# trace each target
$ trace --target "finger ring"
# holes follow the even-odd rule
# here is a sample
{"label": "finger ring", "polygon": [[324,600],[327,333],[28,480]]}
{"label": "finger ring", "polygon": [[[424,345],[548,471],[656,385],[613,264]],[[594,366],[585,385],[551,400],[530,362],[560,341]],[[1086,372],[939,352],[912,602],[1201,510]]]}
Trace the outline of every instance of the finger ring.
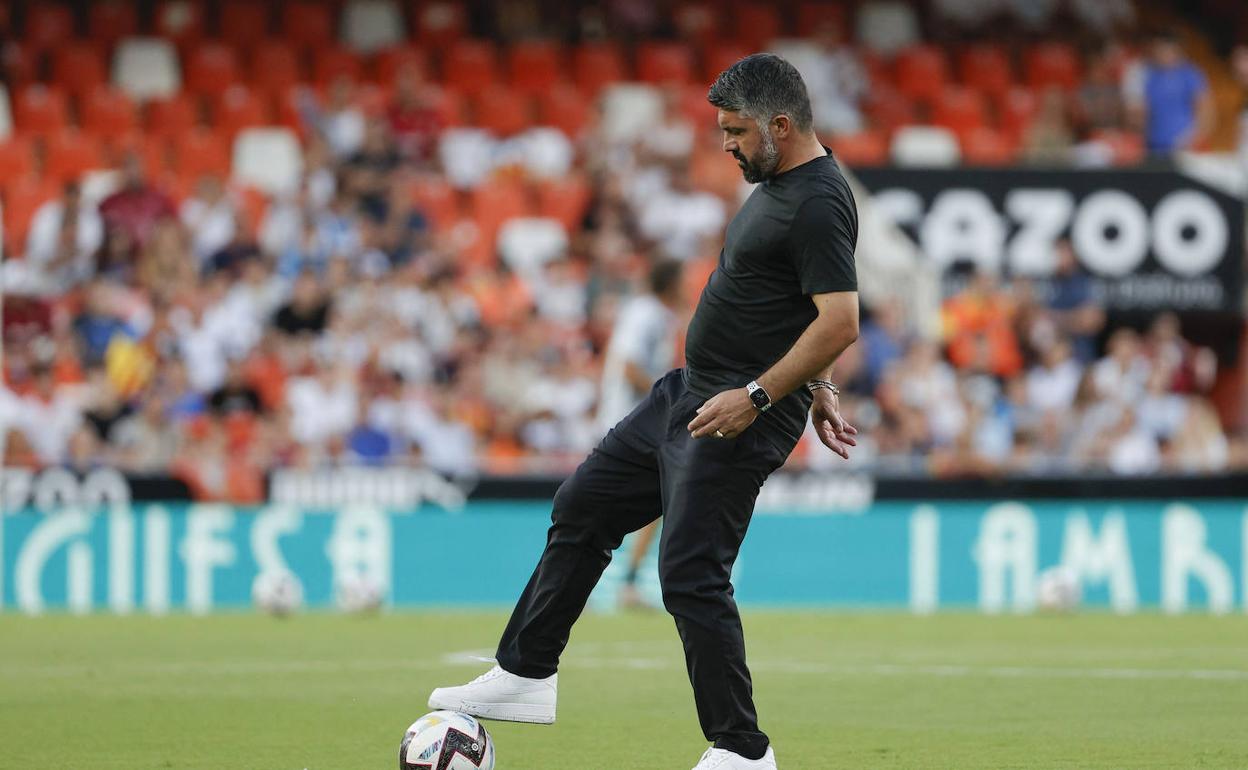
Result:
{"label": "finger ring", "polygon": [[715,432],[715,436],[719,438],[725,438],[725,434],[720,430],[717,429]]}

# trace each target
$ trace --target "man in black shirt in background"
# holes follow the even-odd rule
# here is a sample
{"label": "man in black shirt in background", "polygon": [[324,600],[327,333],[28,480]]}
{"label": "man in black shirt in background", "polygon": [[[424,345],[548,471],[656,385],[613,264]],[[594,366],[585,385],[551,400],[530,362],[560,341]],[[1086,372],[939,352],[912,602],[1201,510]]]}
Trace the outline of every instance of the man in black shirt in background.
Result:
{"label": "man in black shirt in background", "polygon": [[847,459],[857,431],[842,420],[830,370],[838,356],[858,337],[858,308],[853,254],[857,235],[856,205],[837,164],[813,133],[810,101],[798,70],[777,55],[755,54],[738,62],[718,76],[707,97],[717,109],[724,150],[734,155],[747,181],[759,183],[728,227],[718,266],[707,283],[688,329],[685,366],[658,379],[646,399],[616,425],[556,493],[547,546],[500,640],[495,668],[468,685],[434,690],[428,705],[496,719],[540,723],[554,722],[559,658],[591,592],[624,536],[663,515],[659,562],[664,605],[674,617],[683,644],[701,726],[713,745],[693,770],[761,770],[777,767],[767,736],[758,727],[739,616],[729,578],[764,479],[785,461],[803,432],[808,411],[823,444]]}

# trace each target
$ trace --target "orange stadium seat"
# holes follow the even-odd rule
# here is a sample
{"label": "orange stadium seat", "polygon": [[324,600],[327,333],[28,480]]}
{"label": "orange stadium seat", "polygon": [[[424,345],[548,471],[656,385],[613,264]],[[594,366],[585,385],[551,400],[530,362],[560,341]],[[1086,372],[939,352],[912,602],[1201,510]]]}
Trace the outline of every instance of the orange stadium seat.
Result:
{"label": "orange stadium seat", "polygon": [[595,94],[607,85],[628,79],[628,73],[621,51],[612,43],[591,43],[581,45],[573,52],[573,69],[575,83],[587,93]]}
{"label": "orange stadium seat", "polygon": [[231,162],[230,150],[223,138],[214,132],[201,127],[173,138],[174,165],[183,179],[195,179],[205,174],[228,176]]}
{"label": "orange stadium seat", "polygon": [[453,43],[462,37],[467,26],[467,13],[462,3],[444,0],[435,0],[431,2],[421,2],[417,0],[410,3],[409,12],[412,19],[416,38],[421,44],[436,47],[444,47]]}
{"label": "orange stadium seat", "polygon": [[59,89],[39,84],[34,84],[21,89],[13,100],[13,108],[15,125],[18,131],[45,134],[59,130],[67,124],[67,102],[65,94]]}
{"label": "orange stadium seat", "polygon": [[312,56],[315,82],[320,85],[328,85],[344,77],[353,82],[360,82],[363,74],[363,64],[359,55],[348,49],[337,46],[332,46],[316,50]]}
{"label": "orange stadium seat", "polygon": [[946,86],[934,104],[932,110],[933,123],[960,134],[985,125],[987,121],[987,111],[983,96],[979,91],[963,86]]}
{"label": "orange stadium seat", "polygon": [[688,45],[682,43],[662,42],[642,42],[637,47],[637,73],[640,80],[651,83],[686,83],[691,80],[693,73],[693,59],[692,52]]}
{"label": "orange stadium seat", "polygon": [[475,249],[471,249],[470,260],[478,265],[493,264],[495,256],[495,245],[499,228],[508,220],[532,215],[527,192],[523,186],[514,182],[498,181],[484,184],[473,191],[471,203],[472,217],[478,228],[478,238]]}
{"label": "orange stadium seat", "polygon": [[218,20],[221,39],[237,48],[247,48],[264,39],[270,32],[270,4],[251,0],[226,0],[220,7]]}
{"label": "orange stadium seat", "polygon": [[384,86],[371,83],[363,83],[356,89],[354,100],[357,107],[367,116],[373,117],[385,115],[388,110],[392,100],[390,89]]}
{"label": "orange stadium seat", "polygon": [[32,141],[28,137],[18,136],[12,136],[5,140],[0,142],[0,180],[6,180],[20,178],[33,172],[34,166],[34,150]]}
{"label": "orange stadium seat", "polygon": [[158,180],[166,178],[169,174],[168,140],[162,136],[155,136],[135,131],[113,138],[105,143],[110,166],[119,167],[127,155],[137,156],[145,174],[149,178]]}
{"label": "orange stadium seat", "polygon": [[185,92],[168,98],[151,100],[146,106],[146,129],[156,135],[170,137],[190,131],[200,123],[198,104],[194,97]]}
{"label": "orange stadium seat", "polygon": [[254,47],[251,59],[250,75],[252,86],[272,94],[284,93],[288,89],[304,80],[299,54],[292,45],[281,39],[268,39]]}
{"label": "orange stadium seat", "polygon": [[1038,109],[1038,100],[1034,91],[1020,87],[1014,87],[1001,96],[999,105],[1000,127],[1007,132],[1017,140],[1020,140],[1035,116]]}
{"label": "orange stadium seat", "polygon": [[538,203],[538,213],[542,216],[558,220],[570,231],[574,231],[578,228],[588,209],[592,194],[589,184],[581,175],[574,175],[558,179],[546,180],[537,187]]}
{"label": "orange stadium seat", "polygon": [[386,85],[393,85],[400,73],[407,69],[415,67],[421,70],[427,78],[430,74],[429,58],[425,50],[409,46],[388,49],[379,53],[374,57],[372,69],[373,78],[376,82]]}
{"label": "orange stadium seat", "polygon": [[5,78],[10,91],[20,88],[33,83],[38,80],[38,55],[28,46],[24,45],[17,41],[7,41],[0,49],[0,64],[5,72]]}
{"label": "orange stadium seat", "polygon": [[691,84],[682,88],[679,96],[681,113],[692,123],[695,130],[701,132],[712,127],[717,127],[717,109],[707,101],[707,86],[702,84]]}
{"label": "orange stadium seat", "polygon": [[897,89],[903,94],[913,99],[932,101],[938,98],[948,81],[948,66],[944,53],[938,47],[927,45],[919,45],[905,49],[896,56],[894,79]]}
{"label": "orange stadium seat", "polygon": [[803,2],[798,6],[796,18],[798,34],[808,34],[826,24],[833,23],[845,32],[849,32],[847,13],[844,4],[823,1]]}
{"label": "orange stadium seat", "polygon": [[1013,70],[1009,56],[1002,47],[988,44],[971,45],[961,51],[958,58],[959,76],[964,85],[977,89],[986,94],[999,96],[1007,91],[1013,84]]}
{"label": "orange stadium seat", "polygon": [[3,211],[4,235],[9,253],[18,254],[24,253],[31,220],[41,205],[59,196],[60,190],[57,184],[43,175],[31,175],[19,178],[3,180]]}
{"label": "orange stadium seat", "polygon": [[135,35],[138,30],[136,4],[126,0],[98,0],[90,3],[88,25],[89,39],[110,47],[122,38]]}
{"label": "orange stadium seat", "polygon": [[416,182],[412,188],[412,199],[417,207],[431,223],[435,230],[443,230],[452,226],[460,218],[458,194],[445,179],[438,177],[429,177]]}
{"label": "orange stadium seat", "polygon": [[450,88],[469,94],[479,93],[496,82],[497,58],[494,46],[491,42],[479,40],[461,40],[453,44],[446,52],[442,61],[442,81]]}
{"label": "orange stadium seat", "polygon": [[782,26],[779,13],[774,4],[759,3],[739,4],[731,14],[735,21],[735,38],[737,42],[752,51],[764,50],[770,41],[780,36]]}
{"label": "orange stadium seat", "polygon": [[1026,51],[1025,59],[1027,84],[1032,88],[1038,90],[1053,86],[1069,90],[1077,87],[1080,77],[1080,65],[1077,53],[1073,47],[1067,44],[1058,42],[1045,42],[1036,44]]}
{"label": "orange stadium seat", "polygon": [[198,42],[204,37],[205,11],[203,0],[163,0],[157,8],[153,23],[155,35],[168,39],[180,48],[184,49]]}
{"label": "orange stadium seat", "polygon": [[1111,149],[1114,164],[1122,166],[1138,165],[1146,158],[1146,149],[1143,138],[1139,133],[1124,131],[1104,130],[1092,133],[1091,139],[1104,144]]}
{"label": "orange stadium seat", "polygon": [[703,54],[703,79],[708,87],[718,75],[737,61],[753,52],[750,48],[735,42],[718,42],[708,45]]}
{"label": "orange stadium seat", "polygon": [[1016,160],[1018,152],[1018,144],[1009,133],[985,126],[979,126],[959,135],[962,161],[966,164],[976,166],[1003,166],[1011,164]]}
{"label": "orange stadium seat", "polygon": [[44,173],[52,180],[62,183],[78,178],[85,172],[106,167],[105,154],[100,140],[84,132],[74,128],[64,128],[45,137],[45,163]]}
{"label": "orange stadium seat", "polygon": [[500,86],[493,86],[481,92],[475,99],[475,124],[501,137],[507,137],[520,133],[532,124],[532,100],[530,96],[511,88]]}
{"label": "orange stadium seat", "polygon": [[67,5],[61,2],[40,2],[27,4],[24,29],[20,39],[26,44],[38,50],[44,50],[56,47],[69,41],[74,35],[74,23],[72,11]]}
{"label": "orange stadium seat", "polygon": [[288,0],[284,6],[281,21],[281,32],[290,42],[298,46],[308,48],[319,48],[331,44],[334,39],[334,25],[331,8],[325,3],[318,0]]}
{"label": "orange stadium seat", "polygon": [[124,91],[101,85],[88,95],[83,97],[81,104],[81,124],[84,130],[93,133],[102,138],[111,139],[134,130],[138,125],[138,115],[135,103]]}
{"label": "orange stadium seat", "polygon": [[269,105],[258,93],[243,85],[235,85],[223,92],[215,103],[213,126],[228,140],[232,141],[235,135],[242,129],[270,124],[271,120]]}
{"label": "orange stadium seat", "polygon": [[701,46],[709,45],[721,37],[720,20],[721,13],[715,5],[707,0],[699,0],[695,2],[682,2],[674,10],[672,16],[679,37]]}
{"label": "orange stadium seat", "polygon": [[590,103],[578,88],[567,84],[559,84],[538,95],[538,122],[542,125],[558,128],[570,137],[578,137],[589,121],[591,109]]}
{"label": "orange stadium seat", "polygon": [[52,82],[68,93],[75,95],[89,94],[107,81],[106,70],[103,56],[96,44],[87,42],[72,42],[59,46],[50,53]]}
{"label": "orange stadium seat", "polygon": [[875,127],[889,134],[898,128],[913,124],[915,120],[915,109],[914,102],[891,88],[877,87],[870,92],[864,106],[864,111]]}
{"label": "orange stadium seat", "polygon": [[239,82],[239,66],[237,56],[233,48],[219,41],[209,41],[199,45],[186,57],[184,81],[188,89],[197,94],[215,96]]}
{"label": "orange stadium seat", "polygon": [[850,166],[868,166],[883,165],[888,161],[889,144],[885,135],[878,131],[867,130],[856,134],[837,135],[830,138],[829,145],[838,161]]}
{"label": "orange stadium seat", "polygon": [[540,93],[550,88],[565,77],[564,56],[561,47],[555,42],[543,40],[534,40],[516,44],[508,51],[508,69],[511,86],[529,93]]}

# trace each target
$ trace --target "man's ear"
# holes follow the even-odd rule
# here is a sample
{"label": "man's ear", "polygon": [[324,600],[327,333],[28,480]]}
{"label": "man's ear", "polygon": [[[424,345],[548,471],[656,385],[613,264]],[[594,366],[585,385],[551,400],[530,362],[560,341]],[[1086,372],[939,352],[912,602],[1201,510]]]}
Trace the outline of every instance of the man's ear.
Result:
{"label": "man's ear", "polygon": [[771,123],[773,135],[778,139],[786,139],[793,125],[788,115],[782,114],[778,114],[772,119]]}

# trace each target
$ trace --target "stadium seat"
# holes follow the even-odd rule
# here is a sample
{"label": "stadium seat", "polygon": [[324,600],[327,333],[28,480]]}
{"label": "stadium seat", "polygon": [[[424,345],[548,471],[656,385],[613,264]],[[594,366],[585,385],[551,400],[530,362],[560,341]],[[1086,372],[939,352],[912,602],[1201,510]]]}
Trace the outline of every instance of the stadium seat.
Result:
{"label": "stadium seat", "polygon": [[49,1],[27,4],[23,32],[21,36],[22,42],[36,50],[48,50],[67,43],[74,35],[74,23],[72,11],[69,6],[59,1]]}
{"label": "stadium seat", "polygon": [[938,47],[927,45],[909,47],[897,55],[895,66],[894,80],[897,90],[910,98],[933,102],[940,96],[948,81],[948,68],[945,55]]}
{"label": "stadium seat", "polygon": [[190,94],[179,94],[168,98],[151,100],[147,105],[145,126],[148,132],[158,136],[171,137],[191,131],[200,124],[198,103]]}
{"label": "stadium seat", "polygon": [[479,40],[462,40],[457,42],[445,53],[442,63],[442,79],[447,87],[468,94],[476,94],[496,83],[497,59],[495,50],[492,42]]}
{"label": "stadium seat", "polygon": [[1110,150],[1114,165],[1129,166],[1137,165],[1144,161],[1147,153],[1143,138],[1139,133],[1126,131],[1104,130],[1095,132],[1090,136],[1091,140],[1103,144]]}
{"label": "stadium seat", "polygon": [[67,101],[64,93],[58,89],[39,84],[24,87],[18,91],[14,103],[14,113],[15,125],[18,131],[42,134],[52,133],[59,130],[67,124]]}
{"label": "stadium seat", "polygon": [[936,125],[944,127],[959,135],[987,124],[987,111],[983,96],[979,91],[963,86],[946,86],[932,106],[932,122]]}
{"label": "stadium seat", "polygon": [[979,126],[959,135],[960,145],[963,163],[974,166],[1005,166],[1013,163],[1017,160],[1018,144],[1009,133],[984,126]]}
{"label": "stadium seat", "polygon": [[320,48],[331,44],[334,39],[334,26],[331,7],[320,0],[288,0],[284,5],[280,28],[283,36],[293,44],[303,48]]}
{"label": "stadium seat", "polygon": [[797,31],[802,34],[806,34],[810,30],[814,30],[830,22],[834,23],[847,33],[851,32],[848,22],[846,8],[844,4],[837,2],[828,2],[824,0],[817,0],[810,2],[803,2],[799,4],[796,17]]}
{"label": "stadium seat", "polygon": [[343,10],[341,30],[341,40],[346,47],[358,53],[371,53],[401,44],[405,40],[403,15],[397,4],[392,0],[350,0]]}
{"label": "stadium seat", "polygon": [[521,184],[514,182],[499,181],[494,183],[484,184],[474,190],[471,198],[472,216],[488,243],[494,243],[498,228],[507,221],[514,218],[530,216],[533,212],[529,204],[529,196]]}
{"label": "stadium seat", "polygon": [[556,42],[544,40],[533,40],[516,44],[508,51],[508,69],[510,86],[528,93],[537,94],[546,91],[565,78],[566,73],[563,52]]}
{"label": "stadium seat", "polygon": [[124,91],[106,86],[100,86],[81,101],[81,125],[84,130],[104,139],[113,139],[121,135],[135,130],[138,125],[137,109],[132,99]]}
{"label": "stadium seat", "polygon": [[374,57],[372,65],[372,77],[375,82],[391,87],[396,81],[400,73],[409,68],[417,68],[427,77],[430,73],[430,64],[428,55],[423,49],[407,46],[399,46],[380,52]]}
{"label": "stadium seat", "polygon": [[214,174],[224,177],[228,175],[230,167],[230,153],[226,144],[218,134],[202,127],[198,127],[192,131],[173,137],[173,154],[174,164],[184,178],[194,179],[206,174]]}
{"label": "stadium seat", "polygon": [[252,187],[271,195],[288,195],[298,191],[302,169],[302,153],[297,136],[290,129],[269,127],[265,128],[250,128],[241,132],[234,141],[232,160],[232,179],[237,183]]}
{"label": "stadium seat", "polygon": [[163,136],[156,136],[136,131],[113,138],[105,143],[108,162],[111,167],[119,167],[127,155],[137,156],[147,178],[157,180],[165,179],[170,175],[169,154],[169,141]]}
{"label": "stadium seat", "polygon": [[1001,128],[1011,134],[1016,140],[1020,140],[1038,111],[1038,100],[1036,94],[1031,90],[1020,87],[1010,89],[1001,96],[999,106],[1000,124]]}
{"label": "stadium seat", "polygon": [[1013,85],[1014,79],[1010,58],[1005,50],[1000,46],[988,44],[978,44],[966,47],[958,55],[959,76],[963,84],[989,95],[998,96],[1003,94]]}
{"label": "stadium seat", "polygon": [[1074,48],[1067,44],[1058,42],[1037,43],[1025,52],[1025,69],[1028,86],[1035,90],[1042,90],[1048,87],[1055,86],[1068,90],[1075,88],[1078,84],[1080,77],[1080,67],[1077,53]]}
{"label": "stadium seat", "polygon": [[680,101],[679,107],[682,115],[693,124],[695,130],[702,131],[712,127],[717,127],[717,109],[707,101],[707,86],[700,84],[691,84],[681,88],[678,97]]}
{"label": "stadium seat", "polygon": [[136,100],[171,97],[181,91],[181,76],[176,51],[169,41],[153,38],[127,38],[120,43],[114,56],[112,70],[112,83]]}
{"label": "stadium seat", "polygon": [[7,140],[15,133],[12,110],[8,87],[0,82],[0,142]]}
{"label": "stadium seat", "polygon": [[588,94],[596,94],[605,87],[629,79],[628,70],[624,63],[624,58],[619,49],[611,43],[587,43],[578,47],[572,56],[572,73],[577,85]]}
{"label": "stadium seat", "polygon": [[360,56],[351,50],[337,46],[332,46],[316,50],[312,56],[314,80],[319,86],[326,86],[344,77],[354,83],[361,82],[363,73],[363,65]]}
{"label": "stadium seat", "polygon": [[14,136],[0,143],[0,181],[21,178],[33,172],[34,168],[34,149],[32,140],[27,137],[18,137]]}
{"label": "stadium seat", "polygon": [[850,167],[883,165],[887,163],[889,152],[888,142],[884,135],[877,131],[865,131],[855,134],[837,135],[830,138],[828,144],[837,160]]}
{"label": "stadium seat", "polygon": [[213,125],[228,142],[244,129],[268,125],[271,121],[269,104],[256,92],[246,86],[235,85],[223,92],[217,100],[213,112]]}
{"label": "stadium seat", "polygon": [[39,54],[30,47],[17,41],[6,41],[0,48],[0,65],[3,69],[5,75],[4,79],[11,90],[16,90],[27,85],[33,84],[39,80]]}
{"label": "stadium seat", "polygon": [[50,52],[52,83],[69,94],[77,96],[91,93],[106,82],[106,74],[104,60],[99,48],[95,44],[88,42],[71,42],[59,46]]}
{"label": "stadium seat", "polygon": [[560,130],[573,139],[579,136],[589,121],[591,108],[589,102],[579,89],[566,83],[554,86],[538,95],[538,107],[537,118],[540,125],[550,126]]}
{"label": "stadium seat", "polygon": [[733,42],[720,42],[709,44],[703,53],[703,80],[708,84],[714,81],[717,76],[737,61],[750,54],[754,50]]}
{"label": "stadium seat", "polygon": [[157,8],[153,23],[154,33],[158,36],[168,40],[180,48],[186,48],[198,42],[204,37],[205,13],[203,0],[164,0]]}
{"label": "stadium seat", "polygon": [[892,89],[885,87],[873,88],[864,104],[864,111],[869,118],[872,125],[887,134],[903,126],[915,123],[915,107],[911,100]]}
{"label": "stadium seat", "polygon": [[735,22],[735,42],[753,51],[765,50],[771,41],[781,35],[781,22],[779,12],[774,4],[760,3],[738,4],[730,14]]}
{"label": "stadium seat", "polygon": [[58,185],[44,175],[30,175],[19,178],[7,178],[3,180],[3,188],[0,194],[3,198],[3,214],[4,238],[7,245],[7,252],[11,254],[22,254],[25,250],[27,236],[33,216],[44,203],[57,197],[60,191]]}
{"label": "stadium seat", "polygon": [[891,156],[894,163],[903,166],[938,167],[948,167],[956,165],[960,159],[960,150],[956,137],[948,130],[934,126],[909,126],[899,129],[893,136],[891,146]]}
{"label": "stadium seat", "polygon": [[672,14],[672,19],[679,37],[700,46],[711,45],[721,37],[720,12],[716,5],[708,0],[699,0],[692,2],[683,2],[676,6]]}
{"label": "stadium seat", "polygon": [[475,124],[495,135],[503,138],[515,135],[532,125],[532,97],[514,89],[501,86],[493,86],[479,93],[474,100]]}
{"label": "stadium seat", "polygon": [[643,42],[636,47],[638,80],[650,83],[667,83],[674,82],[680,84],[689,82],[693,74],[693,59],[691,49],[685,43],[661,42]]}
{"label": "stadium seat", "polygon": [[136,4],[127,0],[97,0],[89,4],[88,32],[91,40],[110,48],[123,38],[137,34],[138,26]]}
{"label": "stadium seat", "polygon": [[439,176],[431,176],[417,181],[412,188],[412,200],[420,211],[432,224],[435,230],[444,230],[452,226],[460,218],[458,194],[448,182]]}
{"label": "stadium seat", "polygon": [[538,212],[540,216],[557,220],[570,232],[577,230],[588,209],[592,195],[592,191],[587,181],[581,175],[570,175],[562,178],[546,180],[537,187],[538,205]]}
{"label": "stadium seat", "polygon": [[462,37],[467,26],[467,14],[463,5],[458,2],[436,0],[432,2],[413,3],[412,16],[416,38],[422,45],[440,48],[450,45]]}
{"label": "stadium seat", "polygon": [[218,18],[219,38],[237,49],[246,49],[266,38],[270,29],[270,8],[271,4],[252,0],[226,0],[220,5]]}
{"label": "stadium seat", "polygon": [[356,89],[354,97],[355,104],[366,116],[375,117],[385,115],[388,110],[392,100],[391,92],[389,88],[374,83],[362,83]]}
{"label": "stadium seat", "polygon": [[192,92],[202,95],[217,96],[239,82],[239,68],[237,56],[233,48],[219,41],[208,41],[197,46],[186,59],[186,85]]}
{"label": "stadium seat", "polygon": [[908,3],[897,0],[873,0],[862,5],[858,10],[856,18],[856,37],[860,45],[884,55],[890,55],[919,42],[921,38],[918,19],[914,8]]}
{"label": "stadium seat", "polygon": [[268,39],[254,47],[251,58],[250,76],[253,87],[269,94],[280,94],[304,80],[299,54],[292,45],[281,39]]}
{"label": "stadium seat", "polygon": [[77,179],[88,171],[106,168],[105,153],[99,140],[84,132],[74,128],[64,128],[44,137],[45,147],[44,172],[49,179],[62,183]]}

